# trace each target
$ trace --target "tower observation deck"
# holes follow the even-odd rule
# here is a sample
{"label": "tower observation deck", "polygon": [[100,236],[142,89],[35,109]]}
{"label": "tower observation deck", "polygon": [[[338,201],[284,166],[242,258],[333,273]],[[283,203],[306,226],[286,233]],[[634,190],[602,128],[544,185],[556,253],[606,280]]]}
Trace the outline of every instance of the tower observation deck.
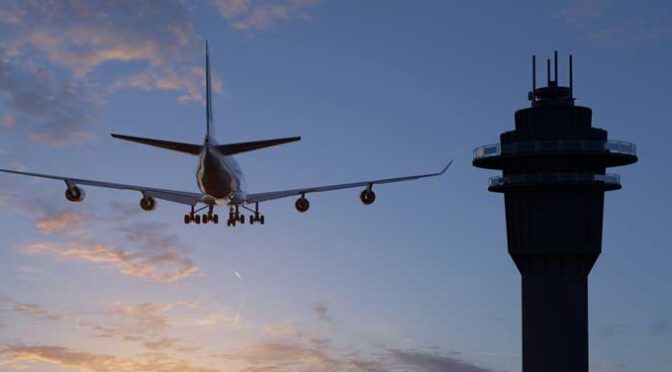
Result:
{"label": "tower observation deck", "polygon": [[515,112],[515,130],[500,134],[500,143],[482,146],[475,149],[473,155],[473,165],[480,168],[502,170],[502,175],[490,178],[488,189],[493,192],[504,193],[508,250],[522,276],[523,372],[588,372],[588,306],[587,277],[601,251],[604,196],[604,192],[621,189],[620,176],[606,172],[606,168],[631,164],[637,161],[636,146],[628,142],[609,140],[607,130],[592,127],[592,109],[574,104],[572,55],[569,59],[569,86],[559,86],[558,81],[558,54],[554,53],[554,78],[551,80],[551,60],[547,59],[547,86],[536,88],[536,57],[532,58],[532,90],[527,94],[532,106]]}

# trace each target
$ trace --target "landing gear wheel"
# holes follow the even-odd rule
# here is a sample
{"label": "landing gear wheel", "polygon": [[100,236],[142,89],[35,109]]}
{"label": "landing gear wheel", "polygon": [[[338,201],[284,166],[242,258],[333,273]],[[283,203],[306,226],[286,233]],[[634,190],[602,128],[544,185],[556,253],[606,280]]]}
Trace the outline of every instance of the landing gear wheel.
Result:
{"label": "landing gear wheel", "polygon": [[242,224],[246,223],[245,222],[245,217],[244,215],[240,215],[239,218],[239,222]]}
{"label": "landing gear wheel", "polygon": [[214,224],[218,224],[219,220],[219,216],[216,214],[214,215],[212,221],[213,219]]}
{"label": "landing gear wheel", "polygon": [[195,215],[194,217],[194,221],[196,224],[200,224],[201,222],[201,216],[199,215]]}
{"label": "landing gear wheel", "polygon": [[264,224],[265,220],[265,219],[264,215],[261,215],[259,220],[262,225]]}
{"label": "landing gear wheel", "polygon": [[184,216],[184,222],[185,224],[189,224],[191,222],[191,218],[190,215],[186,214]]}

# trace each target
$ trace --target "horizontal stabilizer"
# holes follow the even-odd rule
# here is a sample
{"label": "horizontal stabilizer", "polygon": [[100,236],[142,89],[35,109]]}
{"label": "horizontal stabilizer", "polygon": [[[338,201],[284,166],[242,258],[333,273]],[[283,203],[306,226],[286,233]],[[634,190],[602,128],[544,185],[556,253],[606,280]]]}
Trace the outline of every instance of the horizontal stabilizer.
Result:
{"label": "horizontal stabilizer", "polygon": [[175,151],[189,154],[196,155],[200,154],[202,147],[201,145],[190,144],[168,141],[153,139],[129,136],[117,134],[111,134],[111,136],[115,138],[138,143],[146,145],[158,147]]}
{"label": "horizontal stabilizer", "polygon": [[246,152],[268,147],[275,146],[292,142],[299,141],[302,137],[291,137],[287,138],[283,138],[267,140],[247,142],[230,144],[220,145],[216,148],[224,155],[232,155],[244,152]]}

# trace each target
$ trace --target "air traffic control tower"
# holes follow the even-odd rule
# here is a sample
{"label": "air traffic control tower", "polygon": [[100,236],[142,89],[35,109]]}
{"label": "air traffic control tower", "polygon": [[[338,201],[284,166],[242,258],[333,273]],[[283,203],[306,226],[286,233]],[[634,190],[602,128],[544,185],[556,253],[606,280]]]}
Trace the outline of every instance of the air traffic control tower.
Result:
{"label": "air traffic control tower", "polygon": [[551,77],[551,60],[547,60],[547,86],[536,88],[536,62],[533,56],[532,91],[527,94],[532,106],[515,112],[515,130],[500,134],[500,143],[478,147],[474,150],[473,165],[480,168],[502,170],[502,175],[490,178],[488,191],[504,194],[505,204],[508,250],[522,276],[522,314],[523,372],[587,372],[589,368],[588,347],[588,304],[587,277],[601,251],[603,219],[604,192],[621,189],[619,175],[605,173],[606,168],[631,164],[637,161],[636,146],[631,143],[609,140],[606,130],[592,127],[592,112],[590,108],[575,105],[573,93],[572,56],[569,57],[569,87],[558,85],[557,52],[555,52],[553,80]]}

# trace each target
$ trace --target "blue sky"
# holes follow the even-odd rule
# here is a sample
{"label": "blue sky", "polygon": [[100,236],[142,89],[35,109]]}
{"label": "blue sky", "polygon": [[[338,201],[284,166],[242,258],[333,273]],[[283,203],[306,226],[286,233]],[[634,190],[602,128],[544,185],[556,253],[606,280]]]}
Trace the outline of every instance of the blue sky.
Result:
{"label": "blue sky", "polygon": [[503,197],[487,192],[487,178],[495,173],[471,167],[472,148],[497,141],[499,133],[513,128],[513,112],[528,105],[531,54],[545,59],[560,50],[560,81],[566,81],[566,55],[573,53],[576,103],[593,107],[593,125],[609,130],[609,138],[637,143],[641,162],[613,171],[622,175],[623,189],[606,195],[603,252],[589,278],[591,369],[597,371],[666,371],[672,363],[672,287],[668,185],[672,183],[666,150],[672,137],[669,72],[672,8],[667,2],[585,1],[543,2],[492,2],[300,0],[98,1],[0,1],[0,166],[196,192],[194,157],[111,140],[111,132],[199,143],[205,132],[203,69],[204,39],[209,39],[216,90],[214,113],[220,143],[302,135],[302,142],[238,156],[252,193],[438,170],[451,158],[456,162],[445,177],[377,188],[377,203],[364,208],[355,189],[312,196],[308,214],[296,213],[291,199],[263,204],[266,226],[184,226],[184,207],[161,202],[154,213],[141,212],[136,193],[88,188],[86,202],[74,205],[64,199],[62,183],[0,176],[0,370],[71,371],[263,371],[520,371],[520,277],[506,251]]}

